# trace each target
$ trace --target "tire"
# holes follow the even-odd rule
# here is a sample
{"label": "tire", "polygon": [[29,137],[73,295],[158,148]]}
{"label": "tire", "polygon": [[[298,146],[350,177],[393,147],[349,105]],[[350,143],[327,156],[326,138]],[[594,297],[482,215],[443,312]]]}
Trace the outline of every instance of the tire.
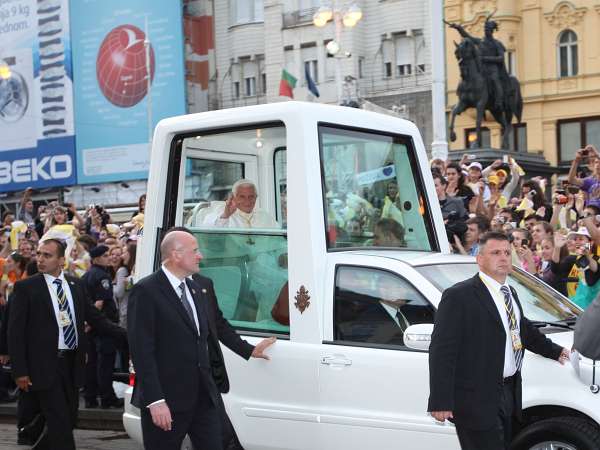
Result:
{"label": "tire", "polygon": [[555,442],[565,444],[565,448],[571,448],[577,450],[596,450],[600,449],[600,427],[594,423],[584,419],[576,417],[556,417],[535,422],[523,429],[514,439],[511,446],[511,450],[530,450],[543,443],[548,442]]}

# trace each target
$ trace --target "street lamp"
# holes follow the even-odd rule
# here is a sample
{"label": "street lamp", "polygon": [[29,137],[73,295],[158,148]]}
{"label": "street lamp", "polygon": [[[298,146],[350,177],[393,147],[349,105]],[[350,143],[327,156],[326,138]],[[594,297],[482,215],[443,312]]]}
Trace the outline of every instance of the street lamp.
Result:
{"label": "street lamp", "polygon": [[335,27],[335,40],[329,42],[326,47],[328,53],[334,57],[336,61],[336,78],[337,98],[338,104],[341,103],[342,93],[341,59],[350,55],[346,52],[340,52],[341,48],[341,34],[343,27],[350,28],[354,27],[361,19],[363,15],[362,10],[354,2],[345,7],[339,7],[338,1],[334,0],[333,6],[321,6],[313,16],[313,24],[318,27],[324,27],[329,21],[333,19]]}

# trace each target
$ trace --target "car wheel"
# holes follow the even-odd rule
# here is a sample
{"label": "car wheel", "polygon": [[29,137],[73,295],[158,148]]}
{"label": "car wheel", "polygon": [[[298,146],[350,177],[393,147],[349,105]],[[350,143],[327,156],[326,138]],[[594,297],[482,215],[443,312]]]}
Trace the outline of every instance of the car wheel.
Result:
{"label": "car wheel", "polygon": [[511,450],[593,450],[600,449],[600,428],[592,422],[581,418],[573,417],[559,417],[542,420],[533,423],[522,430],[513,441],[511,446]]}

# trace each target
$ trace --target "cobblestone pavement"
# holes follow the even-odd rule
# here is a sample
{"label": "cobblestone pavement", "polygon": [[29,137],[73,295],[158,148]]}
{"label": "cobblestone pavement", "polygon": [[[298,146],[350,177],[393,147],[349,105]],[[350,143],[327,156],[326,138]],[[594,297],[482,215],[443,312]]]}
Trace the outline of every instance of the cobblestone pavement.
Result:
{"label": "cobblestone pavement", "polygon": [[[141,447],[129,438],[125,432],[119,431],[75,430],[76,446],[78,450],[141,450]],[[5,450],[23,450],[30,447],[16,445],[16,427],[14,424],[0,423],[0,449]]]}

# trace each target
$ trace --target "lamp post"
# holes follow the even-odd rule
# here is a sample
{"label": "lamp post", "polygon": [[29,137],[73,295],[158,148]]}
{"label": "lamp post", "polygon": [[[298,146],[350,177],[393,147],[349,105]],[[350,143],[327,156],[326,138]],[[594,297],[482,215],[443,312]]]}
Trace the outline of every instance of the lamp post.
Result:
{"label": "lamp post", "polygon": [[337,95],[337,103],[341,104],[342,93],[341,58],[345,57],[346,53],[341,53],[341,33],[343,28],[353,28],[361,19],[363,14],[361,9],[354,3],[344,7],[340,7],[339,2],[334,0],[332,6],[321,6],[313,17],[313,24],[318,27],[323,27],[331,20],[333,20],[335,29],[335,39],[327,44],[326,48],[329,54],[335,58],[336,63],[335,72]]}
{"label": "lamp post", "polygon": [[429,0],[431,27],[431,53],[432,75],[432,105],[433,127],[433,141],[431,145],[431,153],[433,158],[439,158],[446,161],[448,154],[448,144],[446,136],[446,115],[445,108],[446,98],[445,59],[445,46],[443,16],[443,2],[436,0]]}

